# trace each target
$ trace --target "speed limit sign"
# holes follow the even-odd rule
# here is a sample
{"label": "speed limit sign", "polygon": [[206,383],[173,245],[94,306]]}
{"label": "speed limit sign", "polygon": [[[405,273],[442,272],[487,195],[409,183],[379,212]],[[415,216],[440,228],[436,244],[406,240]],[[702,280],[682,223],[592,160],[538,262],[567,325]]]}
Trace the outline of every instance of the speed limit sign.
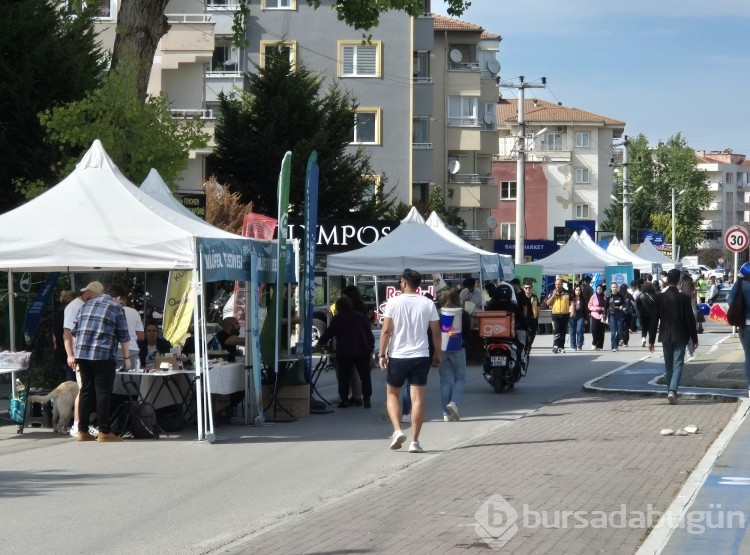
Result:
{"label": "speed limit sign", "polygon": [[748,248],[749,240],[748,232],[741,226],[733,226],[727,230],[724,240],[726,248],[732,252],[738,253]]}

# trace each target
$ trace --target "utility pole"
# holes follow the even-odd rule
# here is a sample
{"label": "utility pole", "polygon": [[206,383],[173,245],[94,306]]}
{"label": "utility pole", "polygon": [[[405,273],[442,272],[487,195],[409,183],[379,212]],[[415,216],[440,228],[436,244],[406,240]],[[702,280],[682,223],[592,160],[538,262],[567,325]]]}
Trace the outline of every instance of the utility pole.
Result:
{"label": "utility pole", "polygon": [[[616,164],[613,157],[609,163],[609,167],[623,167],[622,199],[623,207],[622,211],[623,233],[622,242],[626,248],[630,249],[630,231],[631,223],[630,212],[631,198],[629,178],[629,141],[627,135],[623,135],[623,143],[614,144],[613,146],[623,146],[623,162],[620,164]],[[639,188],[636,193],[641,189]]]}
{"label": "utility pole", "polygon": [[630,249],[630,222],[630,207],[631,203],[630,194],[629,171],[629,143],[627,135],[624,135],[623,146],[623,204],[623,236],[622,240],[626,248]]}
{"label": "utility pole", "polygon": [[519,90],[518,109],[518,133],[517,156],[516,209],[515,250],[515,265],[524,263],[525,239],[525,161],[526,157],[525,144],[526,139],[525,124],[525,88],[546,88],[546,77],[541,77],[541,84],[534,84],[526,83],[523,76],[519,76],[519,84],[509,83],[499,83],[500,88],[513,88]]}

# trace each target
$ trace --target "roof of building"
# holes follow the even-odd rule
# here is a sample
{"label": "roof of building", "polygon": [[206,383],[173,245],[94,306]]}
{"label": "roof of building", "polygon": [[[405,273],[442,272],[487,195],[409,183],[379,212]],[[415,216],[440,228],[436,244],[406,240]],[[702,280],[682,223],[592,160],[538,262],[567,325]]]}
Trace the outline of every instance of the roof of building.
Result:
{"label": "roof of building", "polygon": [[461,31],[478,32],[482,33],[486,30],[480,26],[454,18],[436,14],[432,14],[434,25],[434,29],[437,31]]}
{"label": "roof of building", "polygon": [[[625,126],[625,122],[617,120],[572,107],[568,107],[537,99],[533,99],[524,101],[525,109],[525,122],[565,124],[586,123],[597,125]],[[515,124],[517,120],[518,101],[514,99],[500,99],[497,108],[497,121]]]}

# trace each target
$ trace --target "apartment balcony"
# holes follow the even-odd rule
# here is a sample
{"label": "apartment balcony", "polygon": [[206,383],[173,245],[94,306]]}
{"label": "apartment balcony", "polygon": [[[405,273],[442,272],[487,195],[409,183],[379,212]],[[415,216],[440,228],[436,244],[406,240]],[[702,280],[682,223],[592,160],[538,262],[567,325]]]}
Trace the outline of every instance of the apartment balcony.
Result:
{"label": "apartment balcony", "polygon": [[448,151],[480,151],[482,146],[481,135],[481,128],[477,118],[449,118],[446,136],[446,145]]}
{"label": "apartment balcony", "polygon": [[216,118],[212,109],[199,109],[188,108],[182,109],[173,107],[170,111],[173,118],[179,120],[185,120],[197,118],[201,120],[203,131],[210,136],[207,146],[201,149],[191,150],[188,158],[193,159],[200,155],[207,155],[211,153],[216,146],[214,138],[215,136],[215,128]]}
{"label": "apartment balcony", "polygon": [[415,18],[413,21],[413,49],[416,50],[431,51],[434,47],[434,25],[433,18],[425,13],[425,16]]}
{"label": "apartment balcony", "polygon": [[432,116],[433,107],[434,87],[431,78],[421,78],[415,77],[413,88],[413,113],[415,117],[424,116]]}
{"label": "apartment balcony", "polygon": [[705,211],[722,211],[723,209],[723,202],[719,201],[717,202],[710,202],[707,207]]}
{"label": "apartment balcony", "polygon": [[454,191],[453,198],[448,201],[453,206],[464,208],[473,208],[492,209],[497,208],[498,200],[498,193],[494,178],[490,176],[480,176],[477,174],[457,174],[450,177],[448,187]]}
{"label": "apartment balcony", "polygon": [[722,190],[722,186],[721,182],[709,182],[707,187],[708,191],[714,192],[718,192]]}
{"label": "apartment balcony", "polygon": [[219,94],[223,92],[226,95],[233,91],[243,91],[244,87],[244,77],[241,71],[208,71],[205,75],[206,79],[205,84],[205,98],[206,102],[218,102],[219,98]]}
{"label": "apartment balcony", "polygon": [[155,61],[163,69],[177,69],[179,65],[200,62],[211,62],[214,51],[214,23],[210,14],[199,13],[201,14],[165,14],[171,27],[170,31],[159,41]]}
{"label": "apartment balcony", "polygon": [[434,171],[434,151],[431,143],[412,143],[412,182],[428,182],[433,181]]}
{"label": "apartment balcony", "polygon": [[471,241],[475,241],[490,240],[494,239],[493,231],[489,230],[467,230],[462,231],[459,235],[460,238],[468,242]]}
{"label": "apartment balcony", "polygon": [[527,161],[544,162],[571,162],[572,158],[572,152],[565,150],[551,150],[535,149],[527,155]]}

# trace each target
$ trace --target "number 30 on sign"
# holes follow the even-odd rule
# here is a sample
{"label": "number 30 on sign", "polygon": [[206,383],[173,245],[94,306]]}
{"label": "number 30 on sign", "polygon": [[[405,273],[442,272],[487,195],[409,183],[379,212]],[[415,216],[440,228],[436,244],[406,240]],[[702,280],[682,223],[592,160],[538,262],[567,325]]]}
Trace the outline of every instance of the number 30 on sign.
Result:
{"label": "number 30 on sign", "polygon": [[733,226],[727,230],[724,240],[727,249],[733,252],[740,252],[747,248],[749,243],[748,233],[743,226]]}

